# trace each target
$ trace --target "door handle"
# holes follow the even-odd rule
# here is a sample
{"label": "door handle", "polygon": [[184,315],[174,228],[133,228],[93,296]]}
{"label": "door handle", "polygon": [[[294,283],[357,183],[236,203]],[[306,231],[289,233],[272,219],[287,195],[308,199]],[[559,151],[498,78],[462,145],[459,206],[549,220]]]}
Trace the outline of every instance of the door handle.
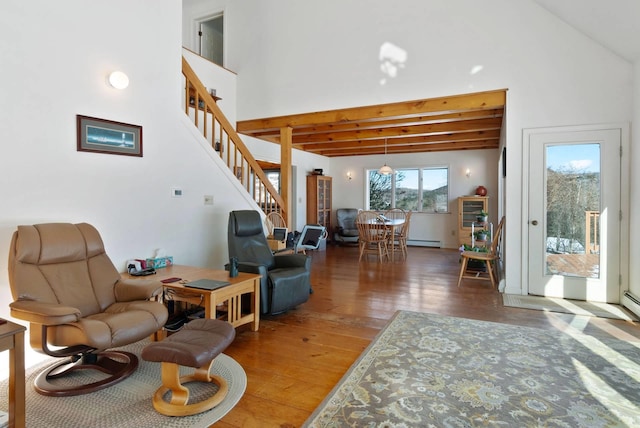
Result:
{"label": "door handle", "polygon": [[532,222],[531,220],[531,224],[535,226],[539,225],[538,224],[538,221],[537,220],[533,220]]}

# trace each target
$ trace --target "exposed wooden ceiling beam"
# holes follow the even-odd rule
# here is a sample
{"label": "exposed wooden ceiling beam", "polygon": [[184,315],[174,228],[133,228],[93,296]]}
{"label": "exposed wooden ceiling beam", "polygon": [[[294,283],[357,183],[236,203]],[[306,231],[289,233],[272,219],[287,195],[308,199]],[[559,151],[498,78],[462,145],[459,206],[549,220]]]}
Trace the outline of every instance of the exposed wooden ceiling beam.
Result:
{"label": "exposed wooden ceiling beam", "polygon": [[426,151],[498,148],[506,100],[506,89],[476,93],[361,107],[349,108],[320,112],[298,114],[237,122],[238,132],[279,144],[281,128],[287,127],[292,129],[292,147],[326,156],[340,156],[378,154],[384,153],[386,139],[389,153],[412,153]]}
{"label": "exposed wooden ceiling beam", "polygon": [[493,130],[501,128],[502,118],[494,119],[480,119],[468,121],[405,126],[349,131],[337,133],[317,134],[303,136],[296,136],[294,139],[294,144],[303,146],[307,143],[320,142],[324,141],[326,142],[363,139],[389,138],[410,135],[426,135],[436,133],[441,133],[464,132],[482,130]]}
{"label": "exposed wooden ceiling beam", "polygon": [[[409,153],[417,153],[443,151],[471,150],[490,149],[497,149],[499,146],[499,141],[495,140],[478,140],[480,141],[465,142],[463,146],[458,142],[453,142],[429,144],[415,144],[403,147],[402,151],[388,151],[388,154]],[[314,151],[313,153],[330,157],[345,156],[378,155],[383,154],[378,151],[370,151],[366,149],[337,149],[335,150],[322,150]]]}
{"label": "exposed wooden ceiling beam", "polygon": [[288,126],[294,128],[322,123],[337,123],[355,121],[370,120],[377,118],[417,115],[435,112],[450,112],[470,110],[497,108],[504,106],[506,101],[505,90],[492,91],[419,100],[399,102],[379,105],[349,108],[319,112],[298,114],[269,118],[250,120],[238,122],[238,132],[278,129]]}
{"label": "exposed wooden ceiling beam", "polygon": [[[431,135],[403,137],[388,140],[387,147],[389,151],[401,151],[400,146],[430,143],[428,144],[454,142],[463,142],[483,140],[498,140],[500,136],[500,129],[495,129],[486,131],[477,131]],[[359,150],[368,149],[372,149],[376,151],[384,150],[385,139],[370,139],[368,140],[347,140],[329,143],[316,143],[302,144],[295,147],[299,149],[316,153],[320,151],[326,152],[331,150],[346,149],[355,149]]]}
{"label": "exposed wooden ceiling beam", "polygon": [[[357,130],[383,128],[403,125],[407,126],[419,124],[450,122],[465,120],[498,118],[503,116],[503,108],[473,111],[442,114],[438,114],[408,118],[392,119],[343,123],[334,123],[310,126],[311,127],[300,127],[296,129],[296,135],[301,138],[307,135],[312,135],[320,133],[339,132]],[[279,134],[279,130],[273,130],[269,131],[257,131],[250,134],[254,137],[259,138],[267,138],[269,137],[278,138]]]}

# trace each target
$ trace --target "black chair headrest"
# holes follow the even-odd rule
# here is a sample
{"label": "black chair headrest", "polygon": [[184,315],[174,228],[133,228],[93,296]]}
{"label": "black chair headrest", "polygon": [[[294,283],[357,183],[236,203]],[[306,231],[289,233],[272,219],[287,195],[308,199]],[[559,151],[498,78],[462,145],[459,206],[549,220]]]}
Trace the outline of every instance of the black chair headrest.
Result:
{"label": "black chair headrest", "polygon": [[252,236],[263,233],[263,228],[260,215],[257,211],[251,210],[241,210],[237,211],[232,211],[231,214],[235,219],[235,236]]}

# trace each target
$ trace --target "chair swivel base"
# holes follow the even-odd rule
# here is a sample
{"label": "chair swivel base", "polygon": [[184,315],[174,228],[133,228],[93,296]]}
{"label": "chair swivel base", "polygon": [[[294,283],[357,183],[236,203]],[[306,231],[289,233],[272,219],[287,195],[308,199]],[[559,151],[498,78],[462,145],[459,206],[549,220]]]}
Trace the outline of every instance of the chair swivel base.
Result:
{"label": "chair swivel base", "polygon": [[[209,410],[221,403],[228,393],[228,383],[221,377],[209,373],[216,358],[235,338],[235,329],[231,324],[220,320],[203,318],[190,321],[178,332],[159,342],[151,343],[144,348],[141,355],[146,361],[161,362],[161,375],[162,385],[155,393],[152,402],[156,411],[167,416],[188,416]],[[217,391],[201,401],[189,403],[190,390],[182,384],[191,382],[201,382],[212,383],[218,386]],[[180,377],[180,366],[195,368],[192,375]],[[170,392],[171,397],[165,402],[165,396]],[[199,346],[192,346],[195,342]]]}
{"label": "chair swivel base", "polygon": [[[94,354],[86,354],[76,360],[69,358],[52,366],[38,375],[34,382],[34,389],[43,396],[74,396],[94,392],[106,388],[123,380],[132,374],[138,366],[138,357],[132,353],[120,351],[106,351]],[[80,370],[96,370],[109,376],[91,383],[66,385],[62,382],[52,382],[57,379],[61,380],[71,373]]]}
{"label": "chair swivel base", "polygon": [[[156,411],[167,416],[185,416],[197,414],[211,409],[221,403],[227,395],[228,391],[228,385],[225,379],[219,376],[210,374],[210,370],[215,360],[212,360],[210,364],[196,369],[192,375],[182,376],[181,378],[179,374],[180,367],[177,363],[161,362],[162,380],[163,384],[156,392],[153,398],[153,405]],[[189,391],[183,384],[195,382],[209,382],[218,386],[217,392],[208,398],[198,402],[189,404]],[[171,397],[170,401],[165,401],[164,396],[171,390]]]}

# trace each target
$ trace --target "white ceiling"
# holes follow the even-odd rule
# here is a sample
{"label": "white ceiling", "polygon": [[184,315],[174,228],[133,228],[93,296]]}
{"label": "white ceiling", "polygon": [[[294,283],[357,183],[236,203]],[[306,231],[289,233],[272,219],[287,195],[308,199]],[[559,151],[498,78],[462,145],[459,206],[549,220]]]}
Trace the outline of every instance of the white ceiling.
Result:
{"label": "white ceiling", "polygon": [[570,25],[630,62],[640,61],[640,0],[534,0],[543,7]]}

